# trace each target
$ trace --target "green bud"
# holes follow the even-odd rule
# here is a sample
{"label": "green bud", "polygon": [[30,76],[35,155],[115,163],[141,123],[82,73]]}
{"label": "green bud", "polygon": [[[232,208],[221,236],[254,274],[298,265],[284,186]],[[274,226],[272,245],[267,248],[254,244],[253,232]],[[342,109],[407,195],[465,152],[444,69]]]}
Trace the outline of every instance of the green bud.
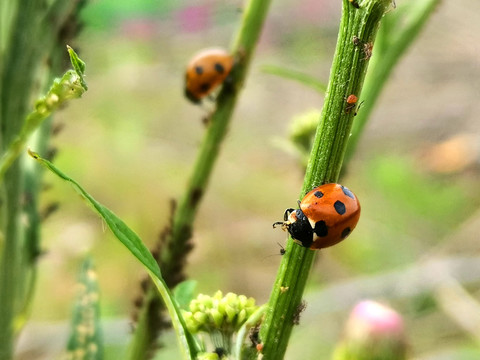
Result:
{"label": "green bud", "polygon": [[216,309],[212,309],[210,313],[216,328],[221,328],[222,324],[223,324],[224,318],[223,314],[221,313]]}
{"label": "green bud", "polygon": [[233,320],[237,314],[238,309],[237,309],[233,307],[228,304],[225,307],[225,309],[227,317],[228,322],[231,323],[233,322]]}
{"label": "green bud", "polygon": [[238,314],[236,322],[238,323],[234,325],[242,324],[247,318],[247,311],[244,309],[242,309]]}
{"label": "green bud", "polygon": [[219,360],[219,358],[218,354],[214,353],[198,353],[197,355],[197,359],[200,360]]}
{"label": "green bud", "polygon": [[209,316],[205,313],[201,312],[195,312],[193,315],[193,317],[198,323],[202,325],[207,323],[208,317]]}

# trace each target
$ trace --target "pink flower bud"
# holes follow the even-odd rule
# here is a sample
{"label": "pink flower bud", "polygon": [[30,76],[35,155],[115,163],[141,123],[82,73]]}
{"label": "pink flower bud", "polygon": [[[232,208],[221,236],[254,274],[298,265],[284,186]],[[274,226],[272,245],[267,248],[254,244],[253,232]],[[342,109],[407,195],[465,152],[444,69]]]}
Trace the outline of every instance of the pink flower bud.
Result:
{"label": "pink flower bud", "polygon": [[405,329],[402,317],[392,309],[384,305],[373,301],[367,300],[359,303],[354,307],[346,324],[345,333],[343,340],[337,347],[335,354],[335,360],[402,360],[406,359],[406,352]]}

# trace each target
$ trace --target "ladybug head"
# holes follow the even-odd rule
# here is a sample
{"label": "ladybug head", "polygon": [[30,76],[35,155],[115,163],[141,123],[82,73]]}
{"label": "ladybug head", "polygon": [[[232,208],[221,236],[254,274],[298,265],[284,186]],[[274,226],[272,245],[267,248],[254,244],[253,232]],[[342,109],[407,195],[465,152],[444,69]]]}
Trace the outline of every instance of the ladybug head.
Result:
{"label": "ladybug head", "polygon": [[197,98],[189,89],[185,88],[184,94],[186,98],[190,101],[195,104],[199,104],[201,101],[201,99]]}
{"label": "ladybug head", "polygon": [[294,209],[290,208],[285,211],[284,216],[284,222],[277,222],[273,224],[274,229],[277,225],[281,225],[283,230],[287,230],[295,241],[304,247],[310,247],[313,241],[313,230],[310,223],[305,215],[301,209]]}

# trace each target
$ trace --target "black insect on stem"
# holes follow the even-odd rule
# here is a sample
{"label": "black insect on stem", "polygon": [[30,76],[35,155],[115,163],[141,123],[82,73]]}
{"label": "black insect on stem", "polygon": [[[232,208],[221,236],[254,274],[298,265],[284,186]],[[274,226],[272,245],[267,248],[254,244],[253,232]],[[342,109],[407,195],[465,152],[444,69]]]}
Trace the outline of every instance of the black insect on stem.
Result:
{"label": "black insect on stem", "polygon": [[307,305],[306,301],[304,300],[303,299],[297,307],[294,314],[293,313],[293,318],[292,320],[294,325],[299,325],[300,323],[300,316],[302,312],[306,309]]}

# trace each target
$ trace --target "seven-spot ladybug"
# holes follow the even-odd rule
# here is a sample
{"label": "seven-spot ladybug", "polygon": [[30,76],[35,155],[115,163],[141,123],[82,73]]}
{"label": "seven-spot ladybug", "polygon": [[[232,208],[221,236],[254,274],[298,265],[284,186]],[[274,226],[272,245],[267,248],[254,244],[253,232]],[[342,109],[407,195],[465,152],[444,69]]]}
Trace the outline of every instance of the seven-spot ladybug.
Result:
{"label": "seven-spot ladybug", "polygon": [[346,238],[352,231],[355,227],[360,217],[360,204],[356,196],[347,188],[341,185],[333,183],[329,183],[320,186],[308,192],[300,203],[299,201],[299,209],[288,208],[285,212],[283,222],[275,222],[273,226],[281,225],[283,229],[288,231],[294,240],[302,246],[312,249],[320,249],[334,245]]}
{"label": "seven-spot ladybug", "polygon": [[217,48],[210,48],[201,51],[194,56],[187,67],[185,79],[185,96],[194,103],[199,103],[201,99],[208,95],[218,86],[223,83],[231,71],[234,64],[234,60],[233,56],[223,49]]}

